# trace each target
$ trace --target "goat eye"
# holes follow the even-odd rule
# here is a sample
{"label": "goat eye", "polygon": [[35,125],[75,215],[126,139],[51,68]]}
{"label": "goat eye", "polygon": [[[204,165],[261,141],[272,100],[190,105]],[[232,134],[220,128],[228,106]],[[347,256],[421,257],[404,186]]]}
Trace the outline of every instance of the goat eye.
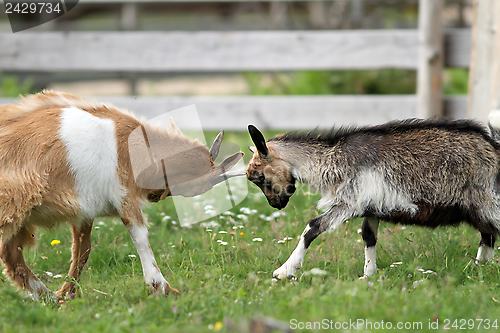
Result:
{"label": "goat eye", "polygon": [[263,173],[262,173],[258,175],[258,180],[260,181],[264,181],[265,179],[265,177]]}

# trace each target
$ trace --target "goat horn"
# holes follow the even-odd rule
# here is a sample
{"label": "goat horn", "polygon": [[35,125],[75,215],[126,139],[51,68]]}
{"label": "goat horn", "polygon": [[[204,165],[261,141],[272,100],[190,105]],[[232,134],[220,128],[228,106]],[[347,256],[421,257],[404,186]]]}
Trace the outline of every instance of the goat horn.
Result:
{"label": "goat horn", "polygon": [[173,133],[177,134],[179,135],[183,133],[181,131],[174,122],[172,118],[170,116],[170,123]]}
{"label": "goat horn", "polygon": [[215,139],[210,149],[210,154],[212,158],[213,162],[217,158],[222,141],[223,140],[224,132],[225,131],[221,130]]}

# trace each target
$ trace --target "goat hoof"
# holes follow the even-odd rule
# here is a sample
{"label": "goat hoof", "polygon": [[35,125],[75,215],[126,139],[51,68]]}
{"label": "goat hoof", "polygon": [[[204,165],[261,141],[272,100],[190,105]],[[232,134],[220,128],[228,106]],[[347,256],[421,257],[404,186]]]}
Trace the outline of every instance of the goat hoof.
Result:
{"label": "goat hoof", "polygon": [[277,269],[273,272],[273,277],[279,279],[279,280],[290,279],[294,279],[296,278],[294,273],[295,271],[295,269],[288,269],[288,265],[285,263],[284,265]]}
{"label": "goat hoof", "polygon": [[180,291],[178,289],[171,287],[169,287],[169,290],[164,294],[167,296],[169,295],[170,291],[173,291],[175,294],[180,295]]}

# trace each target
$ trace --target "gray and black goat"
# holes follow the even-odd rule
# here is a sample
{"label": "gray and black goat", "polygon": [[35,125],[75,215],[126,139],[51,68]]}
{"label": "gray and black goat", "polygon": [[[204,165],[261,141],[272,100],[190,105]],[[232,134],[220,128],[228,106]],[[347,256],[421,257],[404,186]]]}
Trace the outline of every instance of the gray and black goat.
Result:
{"label": "gray and black goat", "polygon": [[376,270],[376,254],[375,249],[379,220],[396,223],[434,227],[465,222],[481,232],[481,240],[476,260],[483,263],[492,260],[495,240],[500,231],[500,125],[500,111],[495,111],[496,120],[489,123],[489,130],[478,123],[470,120],[404,120],[376,126],[325,131],[291,132],[273,138],[266,142],[261,132],[251,124],[247,127],[255,146],[249,148],[254,154],[248,166],[247,177],[262,190],[271,206],[278,209],[284,208],[295,189],[295,182],[305,183],[320,192],[322,197],[317,206],[325,212],[310,221],[301,235],[298,245],[289,258],[282,266],[274,271],[273,276],[281,279],[294,276],[295,271],[301,267],[306,250],[314,239],[327,230],[335,228],[348,219],[363,216],[362,237],[365,243],[365,257],[364,276],[371,276]]}

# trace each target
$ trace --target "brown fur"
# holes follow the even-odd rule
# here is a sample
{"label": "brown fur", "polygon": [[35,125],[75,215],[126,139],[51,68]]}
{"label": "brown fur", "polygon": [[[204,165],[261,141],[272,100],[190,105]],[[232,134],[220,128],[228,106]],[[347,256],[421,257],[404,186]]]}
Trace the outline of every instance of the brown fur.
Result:
{"label": "brown fur", "polygon": [[73,225],[72,226],[72,232],[73,240],[72,253],[71,266],[68,275],[69,281],[66,281],[62,287],[57,293],[59,296],[64,296],[75,292],[75,282],[79,280],[79,277],[89,257],[91,248],[91,240],[92,222],[87,222],[78,227]]}
{"label": "brown fur", "polygon": [[[5,273],[15,285],[38,297],[55,297],[36,278],[24,262],[22,251],[25,247],[33,245],[36,226],[49,227],[68,222],[73,230],[72,262],[67,281],[58,293],[62,296],[75,292],[75,284],[89,255],[91,246],[90,237],[93,219],[83,219],[80,215],[75,179],[67,162],[65,147],[59,136],[61,109],[74,106],[100,118],[111,119],[115,124],[118,152],[118,177],[120,184],[126,191],[120,207],[115,207],[108,215],[120,217],[126,226],[132,224],[143,226],[146,222],[141,209],[141,204],[146,201],[157,201],[171,194],[169,186],[162,188],[142,188],[137,185],[133,175],[129,154],[128,137],[134,129],[141,127],[147,132],[150,145],[156,144],[155,139],[163,143],[154,148],[161,153],[178,153],[175,159],[168,159],[166,165],[163,160],[154,161],[156,170],[167,168],[175,170],[185,170],[185,174],[173,175],[180,182],[201,177],[208,181],[210,175],[219,170],[220,166],[214,166],[209,149],[196,140],[189,139],[177,130],[169,131],[153,127],[136,119],[125,111],[110,105],[94,103],[73,95],[49,91],[23,98],[19,105],[5,105],[0,108],[0,235],[0,257],[5,267]],[[203,193],[212,187],[198,182],[187,192],[176,193],[190,196]],[[33,283],[41,288],[33,290]],[[162,179],[165,173],[160,172]]]}
{"label": "brown fur", "polygon": [[288,198],[294,193],[295,189],[294,185],[295,181],[291,173],[289,164],[278,155],[272,144],[268,144],[268,150],[269,152],[265,157],[258,153],[254,147],[250,147],[254,154],[249,164],[247,171],[247,178],[261,188],[269,203],[272,207],[281,208],[288,202]]}

